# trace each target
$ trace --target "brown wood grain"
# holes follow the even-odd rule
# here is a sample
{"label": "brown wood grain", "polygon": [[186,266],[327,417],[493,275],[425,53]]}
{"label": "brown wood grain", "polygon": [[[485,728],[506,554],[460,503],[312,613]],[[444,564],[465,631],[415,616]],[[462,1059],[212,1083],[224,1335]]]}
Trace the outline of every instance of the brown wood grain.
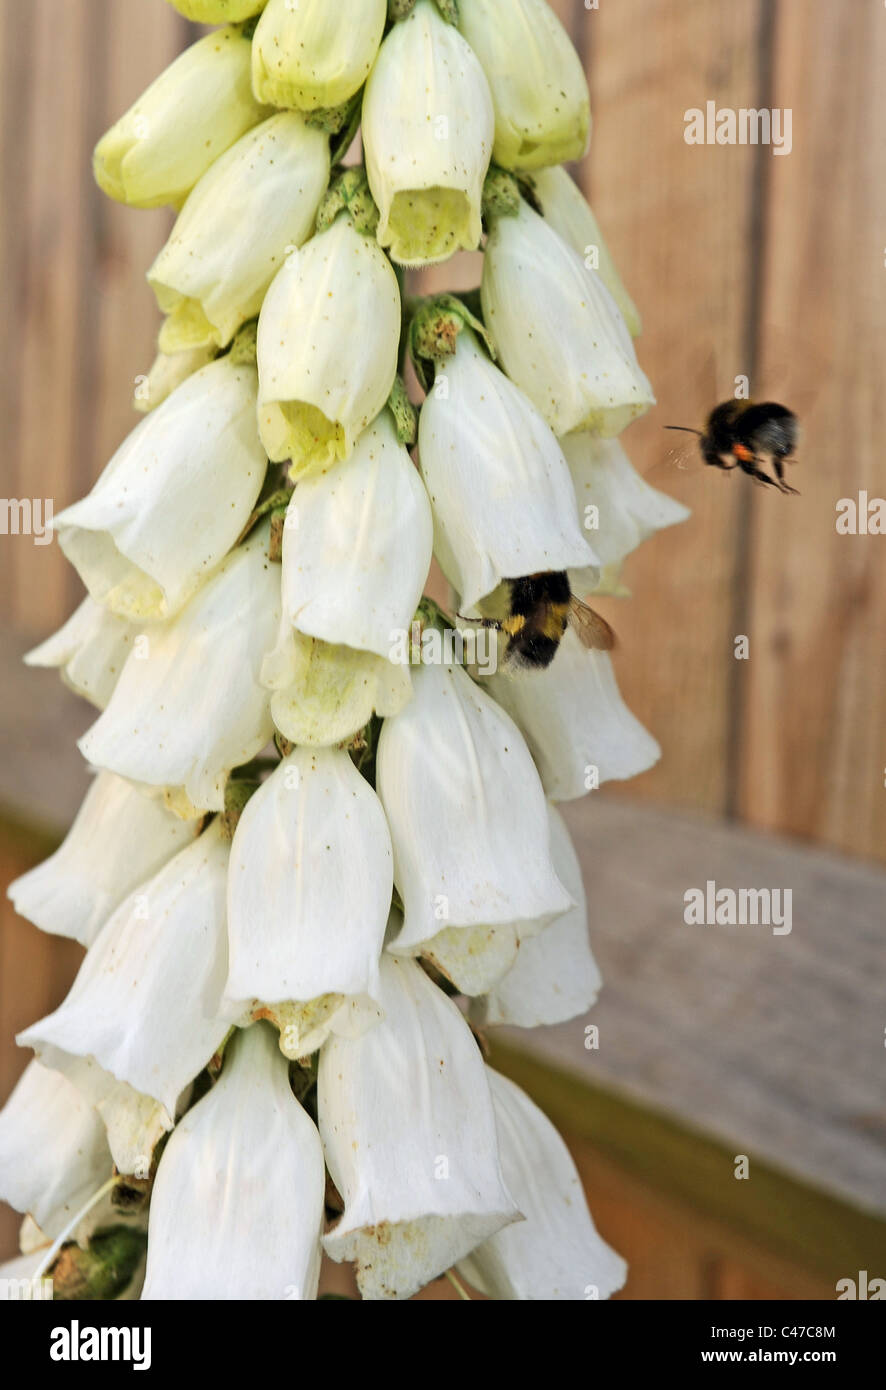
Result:
{"label": "brown wood grain", "polygon": [[750,822],[840,846],[851,853],[884,857],[886,839],[886,536],[836,534],[836,502],[866,489],[871,497],[886,497],[883,442],[886,429],[886,172],[886,12],[882,7],[784,0],[774,34],[773,103],[793,109],[793,150],[790,156],[766,160],[764,263],[760,318],[760,387],[803,402],[805,434],[790,481],[802,490],[801,498],[772,499],[753,490],[750,516],[747,608],[752,659],[740,665],[743,690],[738,809]]}
{"label": "brown wood grain", "polygon": [[630,558],[624,574],[634,599],[608,602],[604,610],[621,638],[615,666],[625,699],[664,746],[662,764],[627,788],[629,795],[714,809],[727,806],[734,664],[732,656],[733,613],[740,584],[738,532],[742,480],[709,470],[679,471],[671,456],[689,437],[664,433],[663,424],[699,425],[715,400],[731,393],[734,373],[748,370],[746,329],[754,244],[754,192],[758,154],[752,147],[690,146],[684,142],[684,111],[713,99],[721,106],[754,105],[758,82],[762,6],[755,0],[724,4],[699,0],[673,5],[656,0],[621,0],[581,14],[595,122],[590,153],[579,175],[645,325],[637,350],[660,404],[624,435],[625,448],[639,471],[692,508],[692,519],[650,541]]}

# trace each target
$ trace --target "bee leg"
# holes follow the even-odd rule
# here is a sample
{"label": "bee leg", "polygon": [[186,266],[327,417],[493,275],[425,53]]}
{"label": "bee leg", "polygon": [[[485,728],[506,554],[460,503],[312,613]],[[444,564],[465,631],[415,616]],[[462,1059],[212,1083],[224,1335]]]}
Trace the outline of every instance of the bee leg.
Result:
{"label": "bee leg", "polygon": [[502,630],[502,621],[483,617],[477,618],[469,617],[458,612],[455,616],[463,621],[476,624],[484,628],[498,630]]}
{"label": "bee leg", "polygon": [[781,485],[758,466],[760,460],[755,457],[751,459],[739,459],[739,465],[745,473],[759,483],[774,486],[778,488]]}
{"label": "bee leg", "polygon": [[783,493],[788,494],[799,495],[797,490],[786,483],[784,477],[784,464],[785,460],[783,456],[777,455],[773,457],[773,467],[778,480],[778,485]]}

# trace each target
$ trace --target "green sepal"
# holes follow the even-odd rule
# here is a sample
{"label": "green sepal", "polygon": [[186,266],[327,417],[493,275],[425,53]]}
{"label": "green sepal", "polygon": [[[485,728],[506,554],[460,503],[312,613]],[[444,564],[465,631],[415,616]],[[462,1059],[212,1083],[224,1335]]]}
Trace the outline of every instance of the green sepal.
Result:
{"label": "green sepal", "polygon": [[131,1281],[147,1247],[147,1233],[123,1224],[100,1229],[91,1238],[85,1250],[75,1242],[65,1244],[48,1272],[53,1282],[53,1299],[60,1301],[87,1300],[115,1300],[123,1293]]}
{"label": "green sepal", "polygon": [[330,161],[333,168],[340,163],[350,146],[360,126],[362,109],[363,87],[346,102],[336,108],[321,108],[307,115],[306,124],[319,126],[330,134]]}
{"label": "green sepal", "polygon": [[229,778],[225,786],[224,809],[220,814],[220,823],[222,836],[228,842],[232,841],[243,810],[251,797],[258,789],[261,784],[257,779],[239,778]]}
{"label": "green sepal", "polygon": [[287,510],[294,489],[291,486],[287,488],[276,488],[260,499],[250,516],[236,544],[242,543],[260,521],[269,514],[273,514],[280,509]]}
{"label": "green sepal", "polygon": [[[418,0],[388,0],[388,19],[392,24],[409,17]],[[459,13],[458,0],[435,0],[436,7],[442,19],[453,26],[457,26],[459,21]]]}
{"label": "green sepal", "polygon": [[248,365],[255,366],[257,361],[257,331],[258,321],[257,317],[245,323],[236,334],[230,349],[230,360],[235,365]]}
{"label": "green sepal", "polygon": [[326,194],[321,202],[316,221],[316,232],[327,231],[341,212],[347,212],[353,225],[358,232],[371,237],[375,236],[380,214],[370,192],[365,168],[361,165],[336,170],[332,177]]}
{"label": "green sepal", "polygon": [[415,444],[417,436],[417,410],[409,398],[403,378],[398,374],[395,378],[394,385],[388,399],[387,405],[394,419],[396,436],[400,444],[410,447]]}
{"label": "green sepal", "polygon": [[494,360],[496,354],[491,338],[484,324],[467,306],[463,300],[452,294],[442,294],[418,302],[413,309],[409,326],[408,342],[410,355],[421,386],[427,392],[432,386],[436,370],[443,367],[447,359],[455,353],[458,335],[464,328],[469,328],[479,336]]}
{"label": "green sepal", "polygon": [[524,173],[506,170],[491,163],[484,182],[482,198],[482,214],[485,225],[499,216],[517,216],[522,202],[526,201],[537,213],[542,214],[542,208],[537,196],[532,176]]}

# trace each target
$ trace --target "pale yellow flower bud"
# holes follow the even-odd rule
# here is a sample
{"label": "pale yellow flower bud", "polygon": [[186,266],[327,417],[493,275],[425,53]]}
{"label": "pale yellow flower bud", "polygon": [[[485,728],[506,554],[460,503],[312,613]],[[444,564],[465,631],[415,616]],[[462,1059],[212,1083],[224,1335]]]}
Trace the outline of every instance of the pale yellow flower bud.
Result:
{"label": "pale yellow flower bud", "polygon": [[155,81],[102,138],[94,151],[93,165],[96,181],[106,194],[117,201],[144,208],[167,204],[180,205],[201,176],[236,140],[268,114],[253,97],[250,76],[250,44],[237,29],[230,26],[204,37],[184,51]]}
{"label": "pale yellow flower bud", "polygon": [[270,0],[255,31],[252,47],[252,82],[256,99],[276,106],[308,110],[341,106],[362,86],[370,72],[382,38],[386,16],[386,0],[300,0]]}
{"label": "pale yellow flower bud", "polygon": [[199,23],[213,24],[236,23],[258,15],[264,8],[268,0],[169,0],[176,10],[186,18]]}
{"label": "pale yellow flower bud", "polygon": [[459,0],[459,28],[479,58],[491,87],[495,113],[494,160],[508,169],[533,169],[581,158],[587,148],[591,122],[588,92],[583,66],[565,30],[545,0]]}
{"label": "pale yellow flower bud", "polygon": [[288,249],[301,245],[313,232],[317,209],[329,179],[329,142],[321,130],[309,127],[297,112],[278,113],[246,134],[211,167],[191,193],[168,240],[147,275],[162,311],[170,316],[159,334],[160,351],[172,353],[212,343],[226,347],[243,323],[258,314],[270,282],[283,263]]}
{"label": "pale yellow flower bud", "polygon": [[419,0],[409,17],[395,26],[385,40],[367,84],[363,105],[363,137],[368,180],[380,214],[377,239],[400,264],[415,266],[440,262],[460,249],[476,249],[480,242],[482,188],[492,152],[494,117],[488,82],[474,53],[455,28],[444,22],[432,0]]}

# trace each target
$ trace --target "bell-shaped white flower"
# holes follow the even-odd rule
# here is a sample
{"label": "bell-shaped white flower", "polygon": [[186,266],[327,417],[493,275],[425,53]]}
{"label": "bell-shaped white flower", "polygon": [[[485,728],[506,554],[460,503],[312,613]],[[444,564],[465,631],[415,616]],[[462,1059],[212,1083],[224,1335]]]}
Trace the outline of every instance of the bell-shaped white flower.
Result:
{"label": "bell-shaped white flower", "polygon": [[455,27],[443,21],[433,0],[419,0],[410,14],[387,34],[366,86],[362,115],[362,133],[369,184],[380,214],[377,236],[396,262],[413,267],[443,261],[460,249],[475,250],[480,243],[482,188],[492,153],[495,124],[490,88],[478,59]]}
{"label": "bell-shaped white flower", "polygon": [[555,801],[574,800],[608,780],[627,780],[652,767],[660,759],[660,746],[622,701],[609,653],[584,648],[575,634],[568,629],[552,664],[545,670],[514,676],[498,673],[488,678],[487,689],[515,720],[527,742],[548,797]]}
{"label": "bell-shaped white flower", "polygon": [[459,1272],[478,1290],[497,1300],[553,1301],[607,1299],[624,1285],[627,1269],[624,1260],[599,1236],[588,1210],[578,1171],[564,1142],[542,1111],[510,1080],[487,1067],[487,1076],[493,1099],[504,1180],[526,1219],[499,1231],[458,1263]]}
{"label": "bell-shaped white flower", "polygon": [[257,347],[259,378],[259,429],[269,457],[275,461],[292,460],[291,477],[326,467],[350,455],[360,434],[379,414],[391,393],[397,369],[401,320],[400,296],[395,271],[373,239],[357,231],[344,212],[325,230],[316,235],[300,252],[290,254],[269,289],[259,320]]}
{"label": "bell-shaped white flower", "polygon": [[171,1129],[180,1095],[216,1052],[231,1025],[219,1012],[227,965],[225,901],[229,847],[216,820],[201,837],[186,847],[120,905],[90,947],[70,991],[58,1009],[17,1036],[20,1045],[33,1047],[44,1064],[63,1073],[96,1104],[125,1093],[132,1103],[151,1101],[159,1112],[163,1128]]}
{"label": "bell-shaped white flower", "polygon": [[660,530],[686,520],[691,512],[682,504],[652,487],[635,471],[619,440],[602,440],[583,432],[565,435],[560,444],[571,472],[581,520],[585,526],[593,523],[589,532],[602,566],[601,574],[586,568],[569,573],[574,591],[580,594],[595,591],[618,592],[619,574],[624,559],[645,540]]}
{"label": "bell-shaped white flower", "polygon": [[0,1198],[19,1211],[29,1213],[44,1236],[54,1240],[88,1198],[111,1174],[112,1161],[101,1119],[89,1101],[67,1078],[33,1060],[27,1067],[0,1114]]}
{"label": "bell-shaped white flower", "polygon": [[160,1160],[150,1205],[147,1267],[142,1300],[312,1300],[316,1297],[321,1255],[320,1237],[324,1218],[325,1169],[322,1148],[316,1128],[291,1091],[286,1060],[279,1055],[271,1028],[260,1023],[234,1035],[227,1048],[220,1080],[178,1123]]}
{"label": "bell-shaped white flower", "polygon": [[527,929],[570,907],[573,901],[556,876],[549,853],[547,815],[541,783],[521,734],[511,719],[457,666],[430,665],[414,671],[414,698],[401,713],[383,724],[378,747],[376,784],[391,830],[394,853],[394,877],[405,911],[404,927],[389,947],[397,954],[417,954],[444,929],[523,923]]}
{"label": "bell-shaped white flower", "polygon": [[538,934],[521,940],[518,953],[511,967],[483,996],[472,999],[469,1017],[479,1025],[506,1024],[529,1027],[559,1023],[585,1014],[596,1000],[602,981],[588,941],[587,907],[580,864],[564,821],[555,808],[549,805],[550,842],[552,859],[558,876],[574,900],[575,906],[555,919]]}
{"label": "bell-shaped white flower", "polygon": [[192,376],[136,427],[110,461],[90,494],[61,513],[54,521],[62,550],[78,571],[92,597],[129,619],[164,619],[178,612],[225,556],[244,528],[260,491],[268,464],[255,422],[257,380],[256,369],[221,358]]}
{"label": "bell-shaped white flower", "polygon": [[274,725],[290,742],[319,748],[344,742],[363,729],[374,713],[384,718],[397,714],[413,695],[409,668],[374,654],[347,646],[333,645],[298,633],[284,614],[280,626],[277,643],[262,665],[261,680],[271,695],[271,713]]}
{"label": "bell-shaped white flower", "polygon": [[229,972],[224,996],[241,1011],[255,1004],[291,1003],[282,1028],[284,1050],[298,1057],[316,1049],[340,1021],[350,1031],[355,1022],[351,1001],[368,1006],[369,1021],[377,1017],[370,1001],[378,997],[378,965],[390,908],[393,874],[390,835],[379,799],[343,749],[299,749],[289,754],[247,803],[234,834],[228,883]]}
{"label": "bell-shaped white flower", "polygon": [[200,823],[182,819],[167,809],[162,801],[145,796],[123,779],[105,771],[95,778],[62,845],[51,857],[11,883],[7,892],[17,911],[44,931],[72,938],[88,948],[109,916],[139,883],[152,876],[164,863],[196,836]]}
{"label": "bell-shaped white flower", "polygon": [[494,159],[504,168],[529,170],[582,158],[587,148],[591,122],[588,89],[582,63],[564,27],[545,0],[466,0],[459,4],[459,27],[481,62],[491,89],[495,115]]}
{"label": "bell-shaped white flower", "polygon": [[258,15],[266,5],[267,0],[169,0],[176,10],[188,19],[200,24],[214,24],[237,23]]}
{"label": "bell-shaped white flower", "polygon": [[243,323],[258,314],[268,287],[282,264],[288,248],[300,246],[312,234],[319,204],[328,184],[330,168],[328,138],[319,128],[310,127],[297,112],[279,112],[248,132],[211,166],[193,189],[167,241],[147,274],[161,310],[169,316],[159,335],[160,350],[170,352],[211,344],[226,346]]}
{"label": "bell-shaped white flower", "polygon": [[[464,995],[471,997],[484,996],[509,974],[517,959],[521,944],[520,924],[507,923],[490,926],[450,927],[437,933],[423,948],[421,954]],[[532,923],[530,933],[534,935],[539,930],[540,922]]]}
{"label": "bell-shaped white flower", "polygon": [[503,579],[545,571],[592,567],[597,560],[579,525],[570,474],[555,436],[531,402],[490,360],[467,327],[458,334],[454,355],[448,357],[422,408],[419,420],[419,463],[432,504],[435,532],[434,547],[439,563],[466,610],[493,591]]}
{"label": "bell-shaped white flower", "polygon": [[331,471],[302,480],[291,497],[284,528],[282,588],[283,613],[300,632],[332,644],[354,647],[389,658],[395,634],[409,629],[428,576],[433,544],[433,525],[427,493],[406,449],[398,442],[391,413],[385,409],[361,436],[351,457]]}
{"label": "bell-shaped white flower", "polygon": [[132,624],[87,596],[60,630],[24,656],[25,665],[46,668],[58,668],[65,685],[101,710],[107,705],[131,649],[138,630]]}
{"label": "bell-shaped white flower", "polygon": [[167,203],[179,205],[210,165],[246,132],[268,114],[252,95],[250,45],[237,28],[226,27],[202,38],[185,50],[156,80],[100,140],[94,152],[93,167],[97,183],[108,196],[135,207],[156,207]]}
{"label": "bell-shaped white flower", "polygon": [[527,394],[558,436],[580,428],[611,438],[655,403],[652,388],[637,362],[633,344],[618,307],[601,279],[543,218],[522,202],[516,215],[496,216],[486,245],[481,291],[484,318],[508,375]]}
{"label": "bell-shaped white flower", "polygon": [[595,216],[578,185],[564,167],[552,167],[538,170],[533,176],[535,194],[541,205],[544,218],[554,229],[581,257],[589,268],[596,269],[616,303],[632,337],[638,336],[643,328],[639,311],[624,285]]}
{"label": "bell-shaped white flower", "polygon": [[141,414],[148,414],[159,406],[181,385],[196,372],[213,361],[218,351],[213,344],[168,354],[159,351],[147,374],[141,374],[137,377],[132,403],[134,410]]}
{"label": "bell-shaped white flower", "polygon": [[150,787],[181,787],[196,809],[222,811],[227,773],[254,757],[274,733],[267,692],[258,681],[263,658],[272,647],[280,619],[279,570],[267,557],[268,527],[263,525],[229,555],[217,572],[175,619],[152,632],[129,658],[106,710],[78,743],[88,762]]}
{"label": "bell-shaped white flower", "polygon": [[309,110],[339,107],[358,91],[368,76],[377,55],[387,16],[386,0],[338,0],[331,6],[327,0],[269,0],[257,27],[252,41],[252,83],[257,99],[275,106]]}
{"label": "bell-shaped white flower", "polygon": [[341,1218],[324,1239],[325,1250],[335,1261],[354,1260],[363,1299],[407,1299],[482,1241],[520,1215],[501,1180],[490,1096],[480,1052],[457,1007],[433,984],[418,964],[384,955],[381,970],[383,1020],[358,1039],[331,1038],[320,1054],[318,1085],[319,1126],[329,1170],[346,1206]]}

